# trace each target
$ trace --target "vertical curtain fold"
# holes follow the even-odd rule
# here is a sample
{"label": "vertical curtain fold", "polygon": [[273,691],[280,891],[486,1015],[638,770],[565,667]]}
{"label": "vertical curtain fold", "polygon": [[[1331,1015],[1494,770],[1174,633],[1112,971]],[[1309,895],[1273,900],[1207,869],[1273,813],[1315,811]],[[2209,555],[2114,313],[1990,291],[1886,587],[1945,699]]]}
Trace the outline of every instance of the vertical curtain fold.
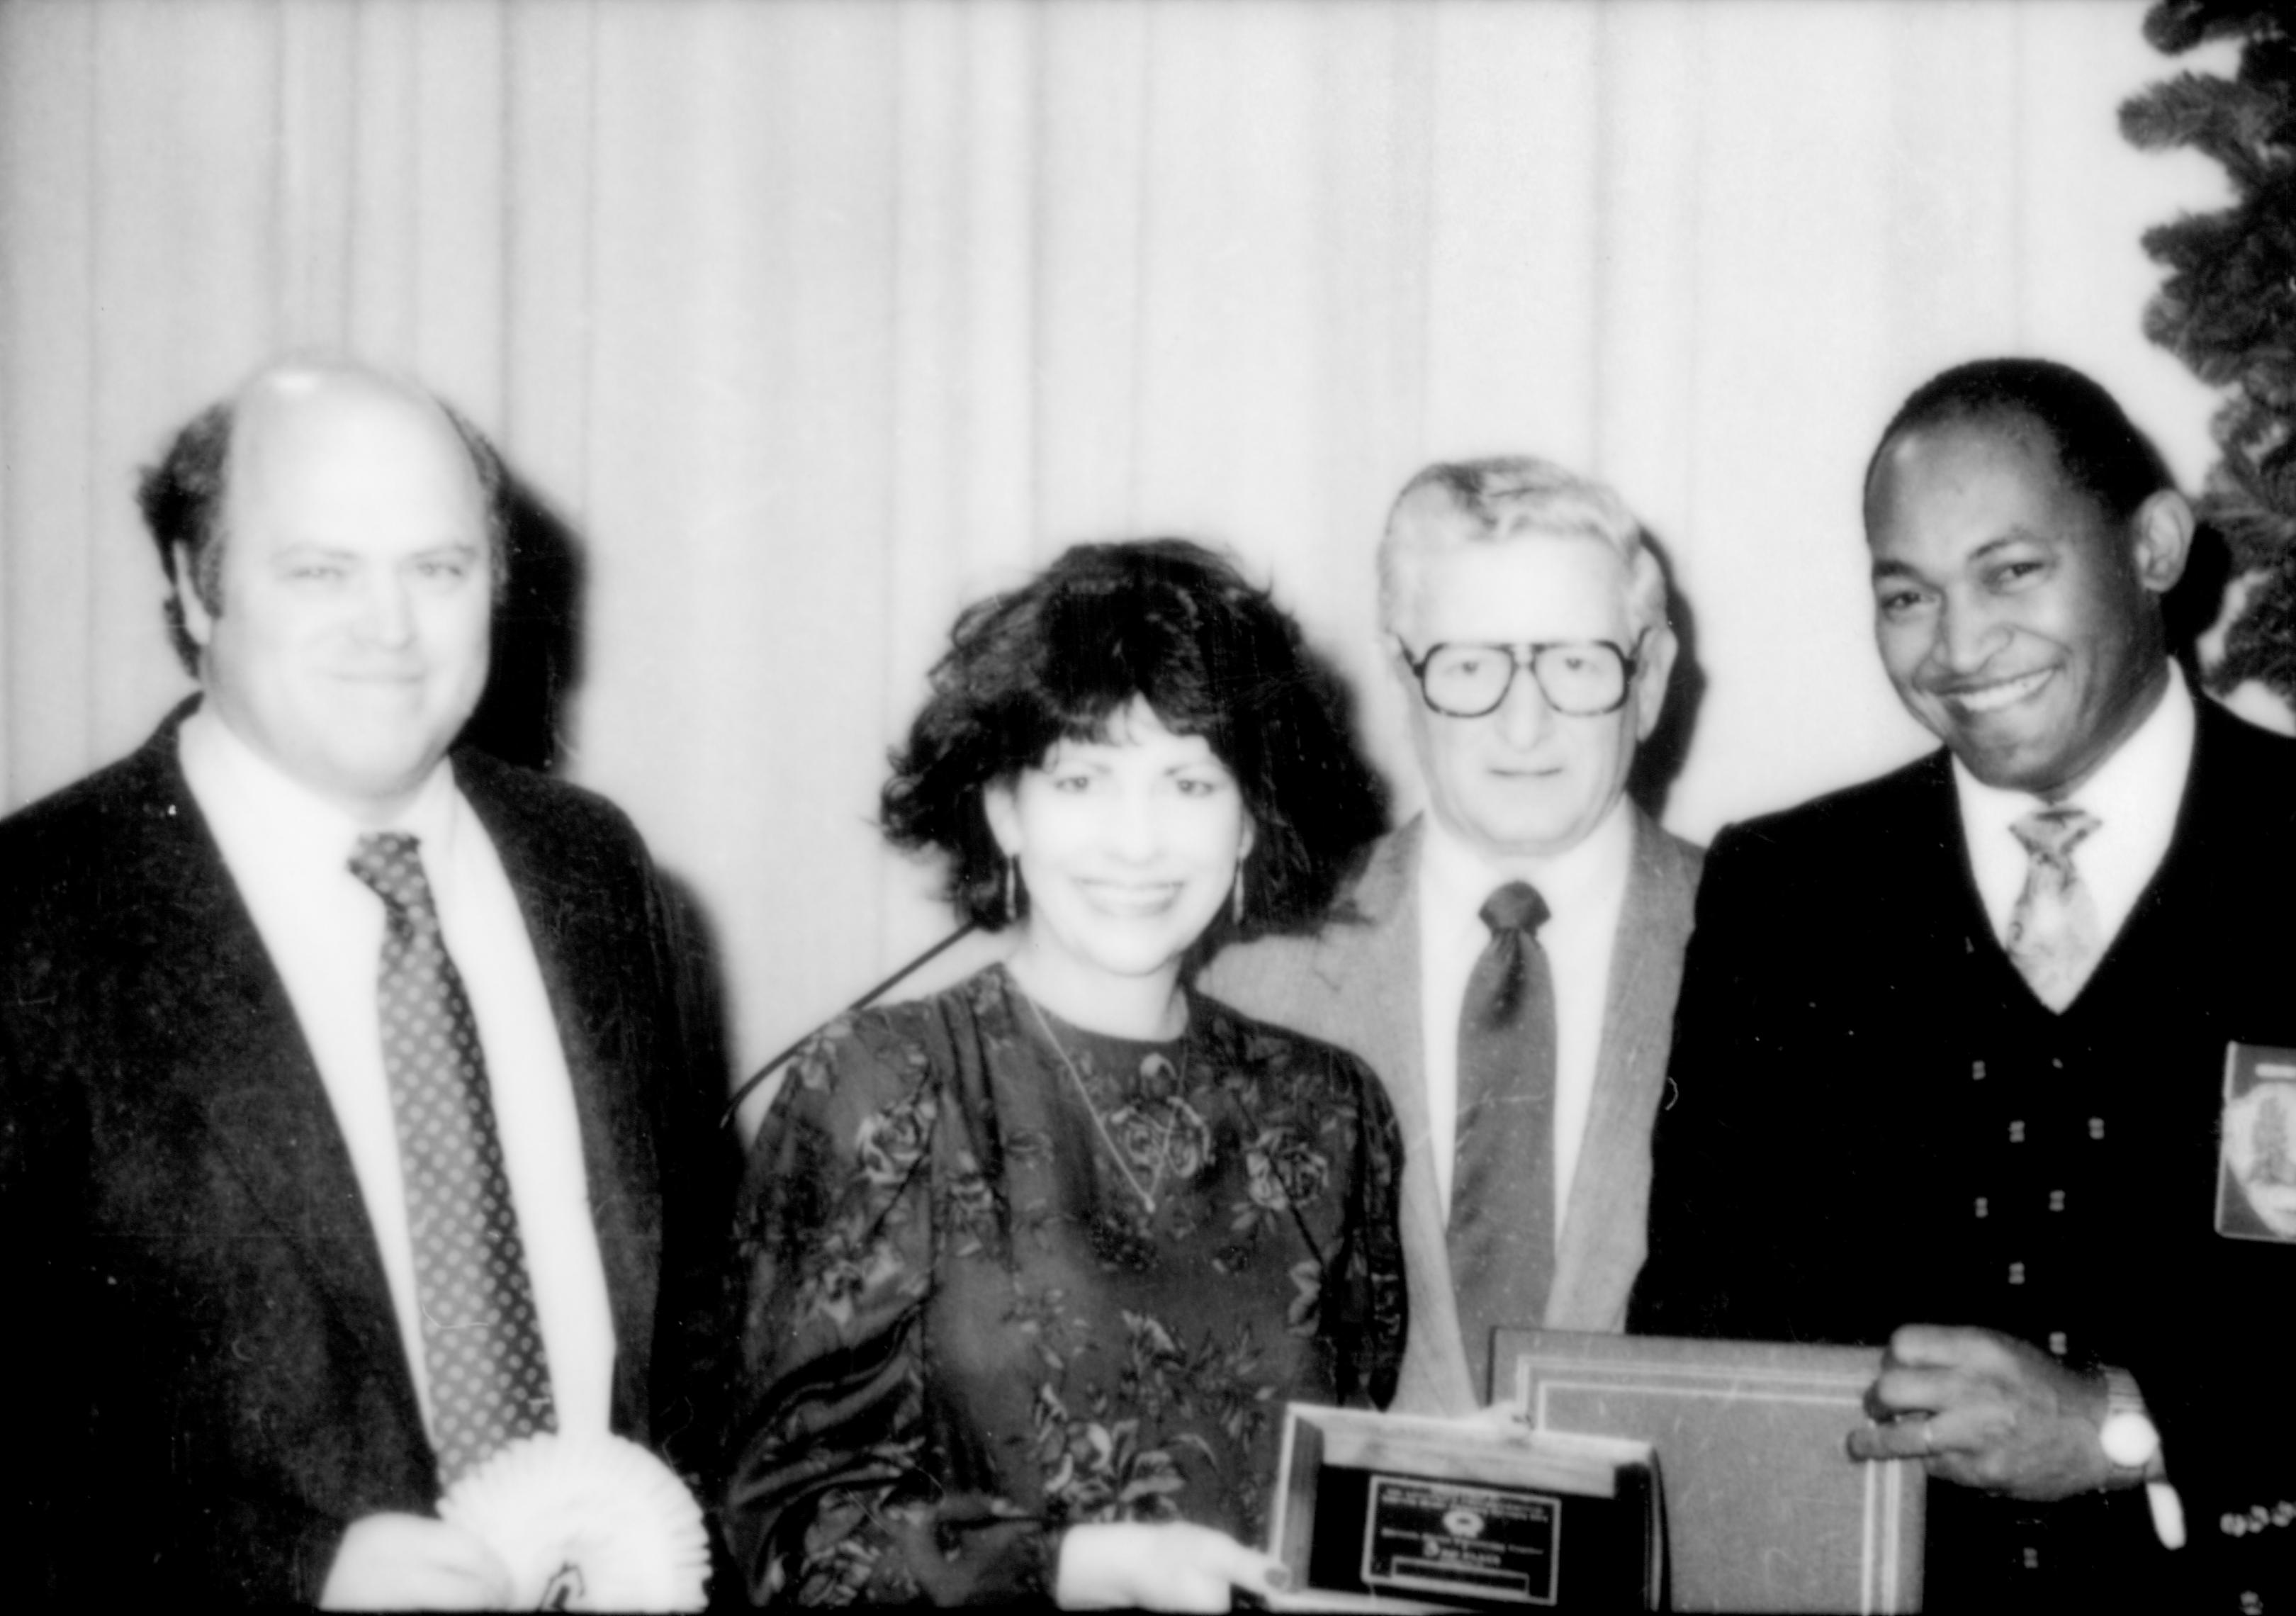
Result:
{"label": "vertical curtain fold", "polygon": [[2169,69],[2140,39],[2141,0],[2086,5],[1431,0],[1103,0],[1090,5],[958,0],[0,0],[0,806],[20,805],[131,747],[185,685],[160,628],[160,576],[130,501],[134,473],[186,416],[283,349],[342,346],[423,376],[497,439],[532,498],[575,537],[585,584],[565,769],[619,800],[704,905],[728,956],[742,1057],[758,1057],[943,928],[931,869],[887,854],[872,826],[885,753],[916,706],[956,608],[1081,538],[1177,530],[1229,543],[1352,677],[1375,754],[1403,782],[1398,702],[1373,632],[1369,552],[1388,498],[1427,458],[1529,448],[1611,477],[1661,538],[1697,620],[1709,692],[1669,820],[1690,835],[1883,767],[1921,744],[1874,665],[1857,487],[1870,439],[1902,392],[1943,363],[2014,348],[2080,363],[2124,396],[2189,479],[2207,463],[2206,396],[2136,326],[2154,277],[2136,235],[2222,185],[2206,163],[2129,151],[2112,121],[2119,99]]}

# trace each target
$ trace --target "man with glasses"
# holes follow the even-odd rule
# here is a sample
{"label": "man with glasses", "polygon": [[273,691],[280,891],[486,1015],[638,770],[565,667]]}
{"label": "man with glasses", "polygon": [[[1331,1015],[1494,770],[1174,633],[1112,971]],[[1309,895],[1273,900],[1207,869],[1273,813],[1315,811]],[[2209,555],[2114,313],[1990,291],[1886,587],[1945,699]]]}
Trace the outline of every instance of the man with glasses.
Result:
{"label": "man with glasses", "polygon": [[1306,1029],[1364,1056],[1387,1085],[1406,1141],[1404,1213],[1411,1332],[1395,1407],[1414,1412],[1468,1413],[1491,1395],[1491,1331],[1505,1325],[1616,1331],[1643,1256],[1652,1129],[1702,857],[1626,800],[1634,753],[1659,720],[1675,652],[1662,573],[1636,521],[1609,488],[1529,456],[1431,465],[1398,496],[1379,550],[1380,614],[1391,667],[1404,687],[1427,811],[1375,844],[1362,872],[1315,938],[1264,939],[1224,954],[1203,976],[1205,990],[1267,1019]]}

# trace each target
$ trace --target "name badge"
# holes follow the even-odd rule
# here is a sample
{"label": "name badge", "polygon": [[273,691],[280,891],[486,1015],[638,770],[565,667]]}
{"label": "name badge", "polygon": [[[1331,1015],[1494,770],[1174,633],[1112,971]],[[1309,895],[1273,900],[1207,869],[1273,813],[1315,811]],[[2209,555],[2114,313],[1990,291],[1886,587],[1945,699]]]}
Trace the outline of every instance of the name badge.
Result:
{"label": "name badge", "polygon": [[2231,1043],[2227,1046],[2222,1120],[2219,1185],[2215,1226],[2218,1234],[2231,1238],[2296,1243],[2296,1049]]}

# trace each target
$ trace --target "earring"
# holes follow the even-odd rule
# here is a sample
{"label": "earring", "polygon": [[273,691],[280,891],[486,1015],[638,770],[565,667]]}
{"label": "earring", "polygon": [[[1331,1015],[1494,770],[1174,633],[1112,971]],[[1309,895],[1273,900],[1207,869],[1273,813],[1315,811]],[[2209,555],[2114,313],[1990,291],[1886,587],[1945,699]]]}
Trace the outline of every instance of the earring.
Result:
{"label": "earring", "polygon": [[1003,895],[1005,919],[1009,923],[1018,920],[1016,860],[1009,854],[1004,860]]}
{"label": "earring", "polygon": [[1232,916],[1234,924],[1241,926],[1244,919],[1245,898],[1245,882],[1243,863],[1240,860],[1236,866],[1232,898]]}

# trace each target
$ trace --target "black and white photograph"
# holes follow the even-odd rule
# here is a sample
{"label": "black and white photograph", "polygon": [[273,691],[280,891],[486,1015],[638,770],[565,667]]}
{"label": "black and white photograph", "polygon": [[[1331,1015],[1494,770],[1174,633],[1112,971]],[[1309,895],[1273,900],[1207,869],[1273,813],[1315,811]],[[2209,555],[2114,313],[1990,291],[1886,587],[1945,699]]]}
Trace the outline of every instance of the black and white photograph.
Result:
{"label": "black and white photograph", "polygon": [[2296,1278],[2280,1096],[2296,1061],[2296,19],[2272,0],[0,0],[0,1288],[15,1298],[0,1369],[27,1406],[0,1452],[0,1583],[23,1608],[678,1609],[966,1604],[1062,1609],[2296,1610],[2296,1444],[2270,1321]]}

